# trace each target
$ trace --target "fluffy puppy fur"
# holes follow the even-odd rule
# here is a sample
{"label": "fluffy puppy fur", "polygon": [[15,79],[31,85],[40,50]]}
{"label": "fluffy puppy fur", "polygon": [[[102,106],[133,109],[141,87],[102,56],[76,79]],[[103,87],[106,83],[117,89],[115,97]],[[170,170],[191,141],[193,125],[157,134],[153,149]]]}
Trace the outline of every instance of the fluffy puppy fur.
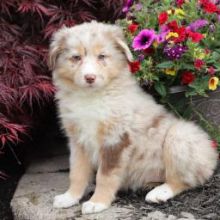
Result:
{"label": "fluffy puppy fur", "polygon": [[85,190],[92,178],[96,174],[96,186],[95,191],[91,199],[82,205],[82,214],[99,212],[109,207],[119,189],[130,189],[144,188],[153,183],[162,183],[146,194],[146,201],[156,203],[168,200],[183,191],[204,183],[213,174],[217,161],[217,152],[212,148],[210,139],[207,134],[192,122],[188,122],[176,118],[155,102],[151,96],[143,92],[130,72],[128,63],[132,60],[132,55],[124,40],[122,30],[114,25],[91,22],[69,28],[64,27],[54,34],[52,42],[50,46],[49,63],[53,71],[53,79],[57,89],[56,97],[58,101],[59,115],[64,129],[69,139],[70,157],[70,186],[66,193],[56,196],[53,205],[57,208],[66,208],[77,204],[84,194]]}

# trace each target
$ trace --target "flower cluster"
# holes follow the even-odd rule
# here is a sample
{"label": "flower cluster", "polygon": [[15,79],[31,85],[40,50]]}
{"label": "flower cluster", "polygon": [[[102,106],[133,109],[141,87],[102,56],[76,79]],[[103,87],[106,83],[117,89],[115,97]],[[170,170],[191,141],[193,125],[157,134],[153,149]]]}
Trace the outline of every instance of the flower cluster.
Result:
{"label": "flower cluster", "polygon": [[201,95],[206,95],[207,91],[217,89],[219,84],[220,68],[220,1],[206,0],[172,0],[156,1],[152,0],[146,1],[142,0],[136,1],[128,0],[123,9],[126,17],[118,22],[124,27],[125,33],[128,41],[136,59],[133,64],[130,64],[131,72],[137,76],[137,79],[154,89],[162,97],[166,97],[169,93],[169,88],[173,86],[185,86],[186,92],[186,96]]}

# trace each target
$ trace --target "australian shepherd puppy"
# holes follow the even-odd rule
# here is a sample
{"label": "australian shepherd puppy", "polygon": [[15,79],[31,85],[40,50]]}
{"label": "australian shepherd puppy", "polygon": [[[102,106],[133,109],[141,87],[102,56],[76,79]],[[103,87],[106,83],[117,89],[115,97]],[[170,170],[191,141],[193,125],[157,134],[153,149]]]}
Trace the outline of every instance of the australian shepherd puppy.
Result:
{"label": "australian shepherd puppy", "polygon": [[55,33],[50,46],[49,61],[50,66],[53,70],[53,79],[57,89],[56,97],[58,101],[59,115],[65,132],[69,139],[70,157],[70,182],[69,189],[63,194],[55,197],[53,207],[58,208],[66,208],[78,204],[92,178],[96,174],[96,185],[94,193],[90,200],[82,204],[82,214],[99,212],[109,207],[119,189],[133,189],[144,188],[153,183],[160,183],[154,189],[147,193],[145,201],[155,203],[164,202],[185,190],[202,184],[211,177],[217,163],[217,152],[212,148],[210,138],[203,130],[193,123],[178,119],[166,111],[163,106],[157,104],[151,96],[142,91],[129,69],[129,63],[132,59],[132,55],[124,39],[122,30],[118,26],[99,23],[94,21],[69,28],[64,27]]}

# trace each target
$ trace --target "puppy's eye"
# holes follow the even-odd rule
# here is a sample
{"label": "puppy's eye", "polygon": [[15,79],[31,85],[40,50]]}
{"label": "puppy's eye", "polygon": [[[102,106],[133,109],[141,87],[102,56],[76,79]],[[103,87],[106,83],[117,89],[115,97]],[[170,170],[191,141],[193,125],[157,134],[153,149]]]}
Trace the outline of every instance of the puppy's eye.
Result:
{"label": "puppy's eye", "polygon": [[72,60],[76,62],[81,60],[81,56],[77,55],[73,55],[72,58]]}
{"label": "puppy's eye", "polygon": [[99,54],[101,55],[98,55],[98,59],[100,60],[104,60],[107,56],[103,54]]}

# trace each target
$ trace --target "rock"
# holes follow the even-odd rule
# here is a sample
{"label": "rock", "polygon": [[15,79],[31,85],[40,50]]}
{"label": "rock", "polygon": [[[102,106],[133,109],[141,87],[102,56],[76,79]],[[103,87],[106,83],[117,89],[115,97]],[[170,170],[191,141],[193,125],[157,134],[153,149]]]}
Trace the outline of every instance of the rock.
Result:
{"label": "rock", "polygon": [[65,192],[68,186],[68,173],[43,173],[39,174],[25,174],[19,183],[13,199],[11,205],[15,220],[56,220],[77,219],[81,220],[86,219],[101,219],[110,220],[120,218],[125,218],[129,219],[129,215],[133,212],[131,208],[113,206],[108,210],[102,213],[98,214],[94,214],[86,216],[81,216],[81,205],[80,205],[66,209],[54,209],[52,206],[54,196],[61,193]]}
{"label": "rock", "polygon": [[154,220],[158,220],[162,219],[160,220],[167,219],[165,214],[159,211],[157,211],[149,213],[147,217],[148,217],[148,219]]}
{"label": "rock", "polygon": [[195,219],[194,215],[190,214],[192,213],[185,212],[181,212],[180,215],[185,218],[190,219]]}
{"label": "rock", "polygon": [[177,217],[173,215],[169,215],[167,218],[167,220],[176,220],[177,218]]}
{"label": "rock", "polygon": [[[132,207],[119,207],[115,204],[109,209],[99,214],[95,214],[82,216],[81,213],[81,205],[80,205],[66,209],[55,209],[52,207],[53,201],[54,196],[58,194],[64,193],[68,187],[69,182],[68,177],[68,172],[61,172],[59,171],[68,168],[68,159],[67,155],[56,156],[46,159],[44,158],[40,160],[39,159],[33,162],[28,169],[26,174],[22,177],[18,185],[15,193],[13,198],[11,202],[12,211],[14,216],[14,220],[58,220],[75,219],[79,220],[88,219],[100,219],[109,220],[123,218],[130,219],[134,219],[129,217],[130,213],[132,213]],[[89,193],[92,189],[92,185],[88,191]]]}

